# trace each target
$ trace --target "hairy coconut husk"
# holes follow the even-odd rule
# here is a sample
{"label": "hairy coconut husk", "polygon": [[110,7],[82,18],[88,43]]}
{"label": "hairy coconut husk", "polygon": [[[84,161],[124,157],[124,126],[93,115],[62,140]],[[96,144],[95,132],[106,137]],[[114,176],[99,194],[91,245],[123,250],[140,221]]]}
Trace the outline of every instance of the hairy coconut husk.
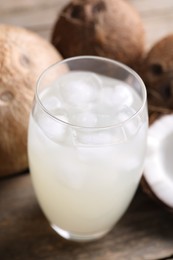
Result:
{"label": "hairy coconut husk", "polygon": [[[173,34],[172,34],[165,37],[156,43],[150,50],[147,54],[139,71],[139,73],[144,81],[147,89],[148,97],[148,104],[149,112],[150,126],[165,115],[172,114],[173,112]],[[160,199],[158,197],[153,190],[152,186],[148,184],[147,180],[145,178],[145,171],[141,183],[142,188],[146,194],[164,207],[168,209],[172,212],[173,210]]]}
{"label": "hairy coconut husk", "polygon": [[65,58],[80,55],[96,55],[114,59],[122,62],[134,68],[140,61],[144,53],[145,41],[143,25],[138,13],[127,1],[121,0],[74,0],[63,9],[54,27],[52,37],[52,42],[55,46]]}
{"label": "hairy coconut husk", "polygon": [[173,113],[173,34],[169,35],[158,42],[153,46],[146,56],[143,62],[141,69],[140,74],[146,84],[148,95],[149,112],[151,120],[151,123],[156,119],[165,114]]}
{"label": "hairy coconut husk", "polygon": [[34,33],[24,29],[16,27],[4,25],[0,25],[0,134],[0,176],[7,175],[14,173],[20,172],[28,167],[27,152],[27,132],[29,113],[31,109],[36,81],[42,71],[51,64],[61,59],[61,57],[52,45]]}

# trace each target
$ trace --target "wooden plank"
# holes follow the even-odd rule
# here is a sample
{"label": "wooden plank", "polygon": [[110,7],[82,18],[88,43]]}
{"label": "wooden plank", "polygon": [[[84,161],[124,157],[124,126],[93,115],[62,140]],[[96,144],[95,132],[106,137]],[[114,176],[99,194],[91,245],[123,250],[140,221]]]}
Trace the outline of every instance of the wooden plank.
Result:
{"label": "wooden plank", "polygon": [[144,194],[139,191],[136,196],[130,208],[118,225],[106,236],[102,239],[95,242],[85,243],[80,244],[69,242],[61,238],[50,228],[37,203],[35,197],[31,184],[30,176],[28,174],[0,180],[0,255],[1,259],[47,259],[76,260],[106,260],[110,259],[127,260],[154,260],[169,256],[173,254],[173,216],[149,200]]}
{"label": "wooden plank", "polygon": [[[48,7],[53,6],[51,7],[59,6],[63,6],[68,2],[71,0],[48,0],[50,1],[44,0],[36,0],[38,1],[32,0],[5,0],[0,0],[0,14],[6,13],[7,12],[11,12],[28,10],[36,8],[40,8],[48,6]],[[171,0],[143,0],[126,0],[132,3],[138,10],[142,15],[158,16],[157,15],[158,13],[162,13],[169,9],[170,13],[173,6],[173,1]]]}
{"label": "wooden plank", "polygon": [[32,27],[42,25],[50,25],[57,17],[62,7],[61,5],[51,6],[50,4],[49,6],[33,7],[32,9],[28,9],[20,11],[21,10],[16,11],[13,13],[6,13],[5,15],[1,15],[0,20],[1,23],[4,23],[16,25],[20,25],[26,27]]}
{"label": "wooden plank", "polygon": [[145,28],[147,40],[147,47],[149,48],[154,45],[157,41],[161,40],[161,39],[169,34],[173,34],[173,10],[172,8],[172,12],[168,13],[167,15],[165,14],[154,17],[143,18],[143,21]]}
{"label": "wooden plank", "polygon": [[[4,2],[3,8],[0,9],[0,23],[16,25],[17,26],[21,26],[27,28],[36,32],[48,40],[50,39],[50,37],[53,25],[57,19],[58,15],[62,8],[69,0],[59,0],[43,1],[39,0],[35,1],[28,1],[18,0],[14,2],[14,1],[10,0],[10,1]],[[11,2],[12,4],[13,5],[8,4]]]}
{"label": "wooden plank", "polygon": [[146,32],[146,36],[147,48],[149,48],[162,38],[171,33],[173,33],[173,1],[171,0],[156,0],[158,1],[152,0],[129,0],[135,7],[139,12],[141,16],[144,26]]}
{"label": "wooden plank", "polygon": [[[31,1],[27,0],[19,0],[15,1],[9,0],[3,1],[1,0],[0,17],[0,22],[25,27],[39,33],[39,34],[48,39],[50,39],[50,36],[53,24],[54,24],[62,7],[70,1],[68,0],[52,0],[48,1],[44,0]],[[147,0],[129,0],[137,9],[141,15],[144,25],[146,31],[147,47],[151,47],[154,43],[166,35],[173,32],[173,0],[157,1],[158,2]]]}
{"label": "wooden plank", "polygon": [[18,26],[21,26],[31,30],[39,34],[48,40],[50,40],[52,29],[54,24],[57,19],[59,13],[63,7],[70,0],[52,0],[48,1],[44,0],[40,0],[34,1],[35,0],[27,1],[19,0],[15,1],[9,0],[7,1],[3,1],[3,8],[0,8],[0,23],[10,24]]}
{"label": "wooden plank", "polygon": [[148,16],[152,17],[153,16],[157,16],[159,13],[163,13],[162,14],[168,11],[170,11],[170,13],[173,9],[173,1],[171,0],[137,0],[129,0],[141,14],[143,16]]}
{"label": "wooden plank", "polygon": [[52,8],[56,6],[62,6],[71,0],[48,0],[50,1],[44,0],[36,0],[38,1],[32,0],[4,0],[0,0],[0,14],[10,13],[21,12],[28,10],[35,9],[50,7],[51,6]]}

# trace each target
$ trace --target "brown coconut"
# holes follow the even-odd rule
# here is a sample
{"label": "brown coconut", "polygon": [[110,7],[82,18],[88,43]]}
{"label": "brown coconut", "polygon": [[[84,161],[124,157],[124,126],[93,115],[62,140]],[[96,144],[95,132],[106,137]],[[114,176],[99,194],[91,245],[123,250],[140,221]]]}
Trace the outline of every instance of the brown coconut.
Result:
{"label": "brown coconut", "polygon": [[[172,115],[168,116],[167,114],[173,114],[173,33],[156,42],[146,56],[143,63],[140,74],[144,81],[147,88],[148,96],[149,109],[150,121],[150,128],[153,128],[154,125],[155,132],[153,135],[155,139],[149,147],[149,155],[150,165],[153,161],[153,165],[150,174],[147,175],[148,167],[147,159],[144,171],[143,178],[141,184],[144,191],[146,193],[153,199],[168,209],[173,213],[173,204],[171,205],[168,199],[164,199],[164,194],[169,194],[170,190],[172,190],[171,183],[172,185],[172,180],[170,177],[168,169],[172,159],[170,159],[171,153],[167,158],[167,160],[163,160],[162,157],[163,150],[165,146],[164,141],[166,144],[167,138],[170,144],[172,143],[168,138],[171,138],[172,132],[168,133],[173,129],[173,124]],[[163,169],[163,175],[161,180],[158,172],[154,169]],[[160,160],[157,160],[156,158],[157,150],[160,155]],[[156,193],[155,186],[160,184],[160,192],[158,188]],[[169,184],[167,188],[165,184],[166,180]],[[155,180],[155,183],[152,183],[152,180]],[[167,122],[167,118],[169,121]],[[158,166],[158,162],[160,165]],[[147,166],[147,170],[145,169]]]}
{"label": "brown coconut", "polygon": [[5,25],[0,25],[0,176],[20,172],[28,167],[27,152],[27,132],[29,113],[31,109],[36,81],[42,71],[51,64],[61,59],[61,57],[52,45],[34,33],[24,29]]}
{"label": "brown coconut", "polygon": [[63,9],[54,27],[52,38],[52,42],[65,58],[80,55],[96,55],[114,59],[122,62],[130,66],[134,67],[139,63],[144,52],[145,41],[144,40],[144,31],[142,22],[138,13],[127,1],[121,0],[74,0]]}
{"label": "brown coconut", "polygon": [[148,95],[149,108],[150,116],[150,121],[153,122],[157,118],[164,114],[172,113],[173,109],[173,34],[165,37],[155,44],[148,53],[143,63],[141,71],[141,76],[146,84]]}
{"label": "brown coconut", "polygon": [[155,201],[165,208],[172,212],[173,212],[173,180],[172,176],[173,166],[172,161],[173,145],[173,114],[168,115],[164,115],[159,118],[153,122],[150,126],[148,133],[148,151],[145,160],[144,170],[143,177],[141,183],[144,192]]}

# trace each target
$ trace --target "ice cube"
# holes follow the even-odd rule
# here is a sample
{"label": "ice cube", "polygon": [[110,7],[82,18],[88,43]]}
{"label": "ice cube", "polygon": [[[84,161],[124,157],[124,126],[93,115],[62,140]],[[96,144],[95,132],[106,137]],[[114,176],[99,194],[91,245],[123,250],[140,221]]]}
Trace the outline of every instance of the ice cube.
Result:
{"label": "ice cube", "polygon": [[70,117],[70,123],[71,123],[78,126],[89,127],[93,127],[97,125],[97,121],[98,121],[97,117],[94,113],[88,112],[84,112],[80,113],[72,114]]}
{"label": "ice cube", "polygon": [[120,106],[125,105],[130,106],[133,102],[133,95],[131,92],[130,87],[126,84],[122,82],[123,83],[119,83],[113,86],[109,86],[109,85],[103,89],[102,94],[102,102],[106,104],[114,107],[114,109],[116,109]]}
{"label": "ice cube", "polygon": [[86,106],[88,103],[93,102],[97,99],[99,89],[101,85],[101,81],[99,77],[96,74],[87,72],[72,72],[74,73],[70,73],[61,79],[60,83],[60,93],[62,98],[64,102],[72,106],[81,107]]}
{"label": "ice cube", "polygon": [[103,132],[95,133],[91,133],[79,132],[79,130],[76,136],[76,139],[79,144],[92,145],[101,145],[111,143],[112,139],[112,135],[108,133],[101,133]]}
{"label": "ice cube", "polygon": [[122,105],[124,106],[120,106],[118,111],[117,113],[117,117],[119,121],[119,123],[121,123],[132,117],[136,112],[133,108],[125,105],[126,106]]}
{"label": "ice cube", "polygon": [[110,106],[114,105],[114,103],[112,99],[113,93],[114,95],[114,90],[113,86],[106,86],[102,89],[101,94],[101,103],[104,105],[108,105],[108,106],[112,105]]}
{"label": "ice cube", "polygon": [[76,146],[78,154],[79,157],[82,162],[90,162],[91,164],[92,160],[94,163],[97,159],[101,164],[101,160],[105,161],[105,158],[108,162],[112,162],[110,161],[115,160],[115,157],[113,156],[114,152],[114,147],[112,146],[97,146],[93,147],[85,146]]}
{"label": "ice cube", "polygon": [[54,115],[54,114],[59,113],[57,112],[63,109],[63,105],[59,97],[58,98],[58,93],[55,91],[50,87],[46,89],[41,93],[41,101],[43,105],[50,113]]}
{"label": "ice cube", "polygon": [[127,136],[131,136],[136,134],[139,128],[140,124],[140,119],[141,118],[137,117],[135,118],[134,118],[128,122],[126,123],[125,128],[125,129]]}
{"label": "ice cube", "polygon": [[99,127],[110,126],[114,124],[115,122],[113,115],[112,117],[112,112],[111,114],[107,113],[102,113],[104,114],[98,114],[98,125]]}
{"label": "ice cube", "polygon": [[100,102],[101,103],[96,103],[91,110],[91,111],[97,115],[98,121],[97,126],[102,127],[110,126],[115,124],[116,123],[117,123],[115,115],[117,113],[112,108],[111,106]]}
{"label": "ice cube", "polygon": [[54,119],[47,115],[43,114],[41,114],[37,119],[38,124],[46,136],[50,139],[55,142],[62,142],[64,141],[67,127],[65,123],[63,123],[63,122],[67,122],[67,118],[66,118],[63,116],[59,117],[60,120],[64,121],[62,122],[58,121],[59,120]]}
{"label": "ice cube", "polygon": [[79,129],[73,131],[73,137],[74,143],[75,145],[88,146],[97,146],[112,145],[116,143],[122,142],[124,139],[124,133],[121,127],[114,127],[110,129],[105,129],[103,130],[99,129],[95,131],[96,130],[88,130],[90,129],[84,130]]}
{"label": "ice cube", "polygon": [[51,96],[53,97],[48,97],[44,100],[43,104],[48,111],[54,114],[58,112],[58,111],[62,109],[62,105],[59,99],[55,97]]}
{"label": "ice cube", "polygon": [[[124,132],[125,130],[126,136],[127,138],[133,135],[138,131],[139,127],[141,124],[140,116],[138,115],[134,116],[134,118],[133,115],[135,115],[136,111],[131,107],[123,106],[120,110],[118,114],[119,122],[122,123],[124,122],[123,126]],[[126,122],[124,121],[129,120]]]}
{"label": "ice cube", "polygon": [[119,84],[114,87],[114,89],[112,97],[112,103],[113,101],[115,105],[123,105],[130,106],[133,102],[133,96],[130,90],[130,87],[129,87],[124,84]]}

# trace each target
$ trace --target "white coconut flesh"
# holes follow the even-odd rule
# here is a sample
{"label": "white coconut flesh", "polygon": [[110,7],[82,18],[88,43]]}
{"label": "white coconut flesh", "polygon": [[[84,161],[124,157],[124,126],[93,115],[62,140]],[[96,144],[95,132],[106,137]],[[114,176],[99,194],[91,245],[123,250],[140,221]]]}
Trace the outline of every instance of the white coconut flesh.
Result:
{"label": "white coconut flesh", "polygon": [[166,115],[156,121],[150,126],[148,134],[148,150],[145,163],[144,172],[144,177],[150,188],[155,195],[159,199],[169,207],[173,208],[173,115]]}

